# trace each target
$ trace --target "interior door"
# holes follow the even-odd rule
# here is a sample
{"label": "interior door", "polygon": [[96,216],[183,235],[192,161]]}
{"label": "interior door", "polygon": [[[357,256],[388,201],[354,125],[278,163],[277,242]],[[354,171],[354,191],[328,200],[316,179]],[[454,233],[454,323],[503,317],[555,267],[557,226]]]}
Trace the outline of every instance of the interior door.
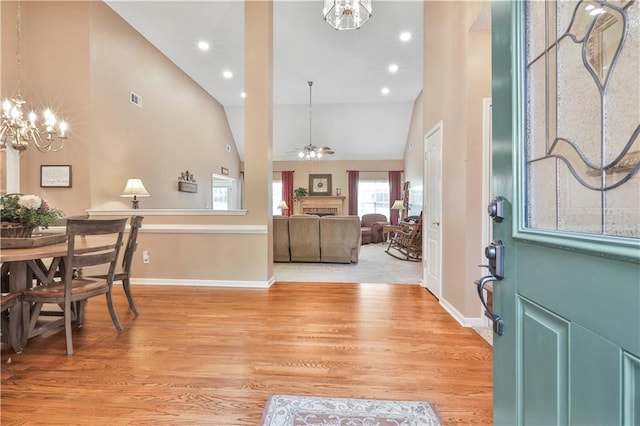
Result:
{"label": "interior door", "polygon": [[426,231],[423,235],[423,254],[424,282],[427,289],[439,299],[441,294],[441,213],[442,179],[441,165],[442,161],[442,121],[440,121],[425,135],[425,167],[427,180],[422,186],[428,190],[425,209],[426,215],[423,219],[423,227]]}
{"label": "interior door", "polygon": [[503,242],[504,279],[494,279],[493,310],[502,317],[503,334],[494,333],[494,425],[640,425],[640,208],[640,89],[637,82],[640,65],[640,7],[637,1],[602,1],[516,2],[492,1],[493,110],[493,193],[505,197],[503,220],[494,224],[494,238]]}

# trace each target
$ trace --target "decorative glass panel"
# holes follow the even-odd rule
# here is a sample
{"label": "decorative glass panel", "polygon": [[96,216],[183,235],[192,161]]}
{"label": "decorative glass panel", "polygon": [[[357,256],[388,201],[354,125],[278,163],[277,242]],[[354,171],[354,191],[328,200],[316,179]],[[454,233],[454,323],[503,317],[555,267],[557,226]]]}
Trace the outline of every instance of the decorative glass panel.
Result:
{"label": "decorative glass panel", "polygon": [[527,2],[526,84],[527,98],[526,127],[526,195],[527,199],[526,226],[535,229],[640,238],[640,0],[561,0],[563,1]]}

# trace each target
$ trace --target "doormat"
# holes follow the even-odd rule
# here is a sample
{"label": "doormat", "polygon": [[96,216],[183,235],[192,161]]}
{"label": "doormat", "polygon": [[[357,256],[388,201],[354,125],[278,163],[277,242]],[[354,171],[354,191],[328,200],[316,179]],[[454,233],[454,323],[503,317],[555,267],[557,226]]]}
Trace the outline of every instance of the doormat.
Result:
{"label": "doormat", "polygon": [[402,426],[440,426],[441,423],[432,405],[426,401],[406,401],[374,400],[278,395],[273,395],[268,399],[260,425],[265,426],[308,426],[331,425],[340,426],[353,425]]}

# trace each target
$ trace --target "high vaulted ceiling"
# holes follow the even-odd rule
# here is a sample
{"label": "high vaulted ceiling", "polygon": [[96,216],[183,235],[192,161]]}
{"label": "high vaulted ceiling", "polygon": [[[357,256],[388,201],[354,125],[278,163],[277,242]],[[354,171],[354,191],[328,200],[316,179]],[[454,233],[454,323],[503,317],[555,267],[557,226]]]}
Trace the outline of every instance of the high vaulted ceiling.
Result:
{"label": "high vaulted ceiling", "polygon": [[[318,0],[275,0],[273,8],[274,44],[274,120],[273,159],[278,160],[298,160],[294,151],[310,142],[309,81],[313,81],[312,126],[311,142],[317,146],[331,146],[337,152],[329,158],[335,160],[402,159],[414,102],[422,88],[422,21],[422,1],[373,0],[373,16],[360,30],[336,31],[322,20],[323,2]],[[243,155],[243,58],[244,5],[242,1],[107,1],[108,5],[224,106],[239,152]],[[207,52],[198,49],[197,45],[200,40],[208,41],[210,48]],[[404,42],[398,37],[406,30],[412,34],[411,40]],[[388,71],[389,64],[398,64],[398,70],[395,74]],[[234,74],[230,80],[222,77],[226,69]],[[387,96],[380,93],[383,87],[390,88]]]}

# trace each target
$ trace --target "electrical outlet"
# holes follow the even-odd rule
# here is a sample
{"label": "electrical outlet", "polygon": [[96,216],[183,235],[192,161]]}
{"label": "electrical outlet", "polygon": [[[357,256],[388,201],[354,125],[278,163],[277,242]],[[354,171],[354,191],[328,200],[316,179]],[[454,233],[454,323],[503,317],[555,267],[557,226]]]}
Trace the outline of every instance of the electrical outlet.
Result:
{"label": "electrical outlet", "polygon": [[143,251],[142,253],[143,263],[145,264],[149,264],[150,262],[150,256],[148,251]]}

